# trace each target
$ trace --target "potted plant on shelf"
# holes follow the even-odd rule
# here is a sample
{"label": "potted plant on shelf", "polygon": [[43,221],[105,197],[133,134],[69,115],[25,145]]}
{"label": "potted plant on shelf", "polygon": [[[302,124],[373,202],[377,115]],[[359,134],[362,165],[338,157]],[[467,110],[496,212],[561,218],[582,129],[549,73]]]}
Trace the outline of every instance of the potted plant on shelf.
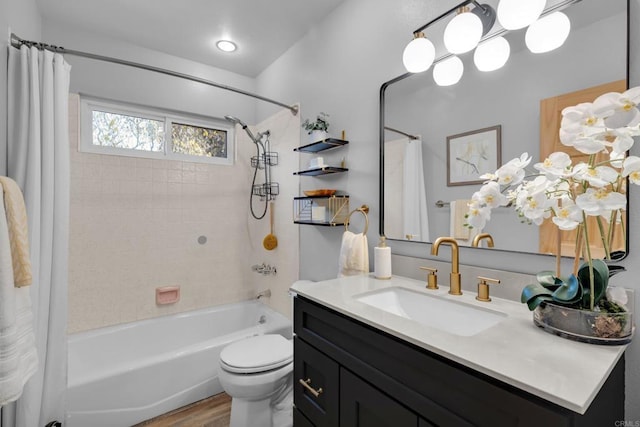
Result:
{"label": "potted plant on shelf", "polygon": [[[630,342],[633,332],[633,290],[608,287],[609,277],[625,268],[612,264],[618,256],[611,245],[615,230],[625,226],[622,215],[628,201],[625,194],[627,182],[640,186],[640,157],[626,155],[634,143],[633,137],[640,135],[640,86],[621,93],[607,93],[588,103],[584,103],[563,109],[559,134],[561,143],[588,155],[588,162],[578,162],[574,165],[566,152],[554,152],[541,162],[533,165],[535,172],[529,176],[525,170],[532,159],[527,153],[506,163],[494,173],[481,176],[487,180],[472,197],[466,217],[466,226],[482,229],[491,216],[491,209],[500,206],[512,206],[525,223],[540,225],[545,221],[551,221],[559,230],[576,230],[575,259],[572,272],[566,277],[561,277],[558,259],[555,271],[544,271],[537,274],[537,283],[525,286],[520,299],[534,312],[534,323],[557,335],[581,341],[602,344],[617,344]],[[592,243],[599,241],[604,249],[604,260],[594,258],[591,251]],[[587,227],[588,218],[595,218],[596,228]]]}
{"label": "potted plant on shelf", "polygon": [[329,115],[321,111],[317,116],[315,121],[310,121],[309,119],[305,119],[301,126],[307,131],[309,137],[309,143],[320,141],[328,138],[328,134],[329,124],[328,119]]}

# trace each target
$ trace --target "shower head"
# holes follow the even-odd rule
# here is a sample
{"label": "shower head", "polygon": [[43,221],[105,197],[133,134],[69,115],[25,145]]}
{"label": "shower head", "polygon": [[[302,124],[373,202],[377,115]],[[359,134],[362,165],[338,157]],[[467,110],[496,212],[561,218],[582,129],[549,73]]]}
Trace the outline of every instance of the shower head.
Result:
{"label": "shower head", "polygon": [[247,127],[246,123],[245,123],[236,117],[229,115],[225,115],[224,117],[226,120],[231,122],[235,124],[239,124],[243,129],[246,129]]}
{"label": "shower head", "polygon": [[261,139],[263,134],[259,133],[257,138],[253,133],[252,133],[248,127],[248,125],[241,120],[234,116],[228,115],[223,116],[226,120],[239,125],[243,128],[253,142],[257,145],[262,145],[259,140]]}

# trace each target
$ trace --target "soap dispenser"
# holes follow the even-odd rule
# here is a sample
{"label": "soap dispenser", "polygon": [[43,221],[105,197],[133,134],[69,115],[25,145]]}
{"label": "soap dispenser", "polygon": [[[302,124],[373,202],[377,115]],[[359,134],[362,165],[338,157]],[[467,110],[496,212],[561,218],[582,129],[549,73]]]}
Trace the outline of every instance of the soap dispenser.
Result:
{"label": "soap dispenser", "polygon": [[384,235],[380,237],[380,242],[378,246],[374,248],[374,277],[377,279],[390,279],[392,275],[391,270],[391,248],[386,245],[386,238]]}

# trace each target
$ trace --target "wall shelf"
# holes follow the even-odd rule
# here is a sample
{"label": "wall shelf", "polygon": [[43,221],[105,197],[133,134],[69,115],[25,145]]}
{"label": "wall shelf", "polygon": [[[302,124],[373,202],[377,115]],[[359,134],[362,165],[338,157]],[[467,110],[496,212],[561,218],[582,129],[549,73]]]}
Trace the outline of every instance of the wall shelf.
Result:
{"label": "wall shelf", "polygon": [[292,173],[295,175],[308,176],[317,176],[331,174],[344,172],[348,171],[348,168],[337,167],[331,166],[322,166],[324,167],[310,169],[296,172]]}
{"label": "wall shelf", "polygon": [[328,138],[323,140],[295,148],[294,147],[294,151],[301,152],[315,153],[332,149],[341,147],[349,143],[348,141],[334,138]]}
{"label": "wall shelf", "polygon": [[[344,225],[349,215],[349,195],[335,195],[333,196],[312,196],[294,197],[294,223],[301,224],[328,226]],[[315,211],[313,210],[318,208],[321,212]]]}

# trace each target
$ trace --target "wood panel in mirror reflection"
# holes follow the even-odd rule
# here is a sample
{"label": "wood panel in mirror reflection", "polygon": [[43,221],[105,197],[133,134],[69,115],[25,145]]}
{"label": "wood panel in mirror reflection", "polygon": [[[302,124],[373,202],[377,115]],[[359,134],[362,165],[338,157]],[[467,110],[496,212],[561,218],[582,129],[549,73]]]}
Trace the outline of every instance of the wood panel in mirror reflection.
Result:
{"label": "wood panel in mirror reflection", "polygon": [[[380,233],[391,239],[406,240],[408,235],[417,240],[410,224],[415,208],[410,212],[405,212],[407,187],[416,183],[406,182],[405,151],[410,144],[422,143],[422,161],[429,233],[418,240],[431,242],[440,236],[451,236],[455,229],[454,214],[448,205],[437,208],[436,201],[468,200],[481,185],[447,186],[446,137],[496,125],[502,128],[501,158],[506,159],[517,157],[525,151],[533,156],[532,164],[544,160],[544,152],[559,151],[549,139],[557,140],[561,108],[557,106],[552,114],[543,101],[583,91],[589,102],[598,95],[588,89],[617,81],[614,91],[621,92],[627,87],[627,0],[604,2],[597,0],[583,0],[562,11],[571,19],[572,30],[567,40],[558,50],[539,55],[533,54],[524,46],[524,30],[512,31],[505,36],[511,47],[511,57],[503,68],[492,72],[481,72],[476,69],[471,54],[460,56],[464,64],[464,75],[457,85],[439,88],[434,82],[431,68],[424,73],[402,75],[382,85],[380,97],[381,190],[380,199]],[[496,249],[529,253],[555,253],[556,232],[551,233],[544,228],[522,223],[512,209],[500,209],[492,211],[492,217],[483,230],[493,236]],[[563,255],[573,256],[571,236],[568,232],[563,238]],[[420,135],[421,139],[411,140],[393,131],[385,130],[385,126],[412,135]],[[580,101],[575,98],[566,105],[574,105]],[[429,37],[429,27],[424,33]]]}

